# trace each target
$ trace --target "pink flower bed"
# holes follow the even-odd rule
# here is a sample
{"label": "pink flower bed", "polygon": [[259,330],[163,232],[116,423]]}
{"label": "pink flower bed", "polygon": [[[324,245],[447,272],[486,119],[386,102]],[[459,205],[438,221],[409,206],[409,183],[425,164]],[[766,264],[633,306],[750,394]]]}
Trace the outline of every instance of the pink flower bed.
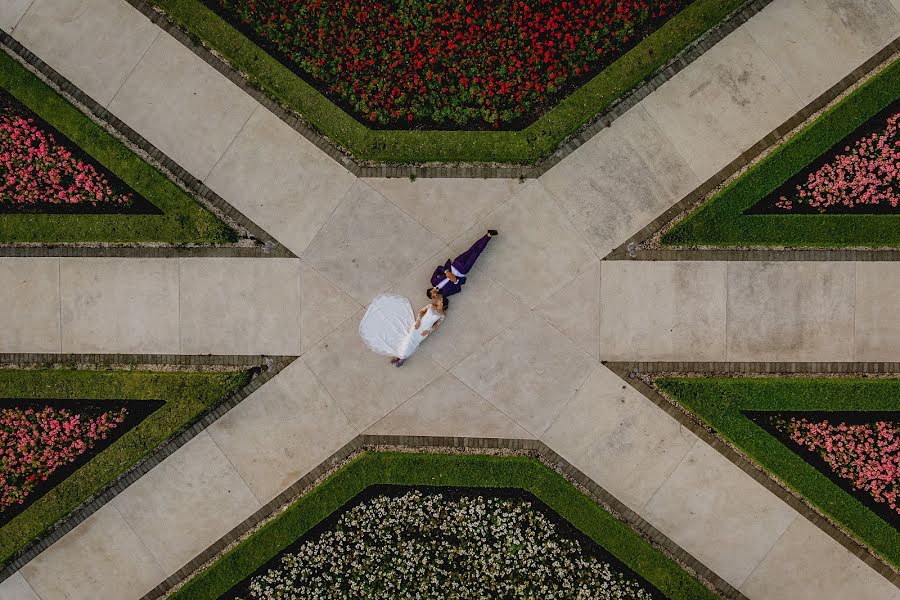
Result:
{"label": "pink flower bed", "polygon": [[782,196],[774,205],[785,210],[791,210],[797,204],[805,204],[824,212],[835,206],[855,207],[865,205],[879,205],[897,208],[900,201],[900,179],[897,174],[900,169],[900,142],[897,138],[897,126],[900,113],[896,113],[889,117],[884,128],[861,138],[851,146],[845,146],[844,151],[814,172],[809,174],[806,182],[796,186],[797,194],[791,197]]}
{"label": "pink flower bed", "polygon": [[109,432],[125,419],[127,410],[107,411],[93,418],[50,407],[40,409],[0,408],[0,512],[16,504],[23,504],[28,496],[42,481],[46,481],[58,468],[71,463],[106,437]]}
{"label": "pink flower bed", "polygon": [[119,193],[112,188],[106,178],[91,164],[74,155],[67,147],[57,142],[53,134],[35,123],[34,119],[18,114],[14,107],[8,104],[4,107],[0,97],[0,205],[22,206],[48,203],[53,204],[106,204],[125,205],[131,201],[131,195]]}
{"label": "pink flower bed", "polygon": [[836,475],[848,481],[854,489],[870,494],[877,503],[886,503],[891,509],[899,514],[898,501],[900,494],[900,425],[890,421],[878,421],[866,424],[833,424],[826,420],[811,423],[804,418],[798,419],[793,417],[789,420],[779,419],[774,423],[778,429],[788,434],[791,440],[816,453],[831,467]]}

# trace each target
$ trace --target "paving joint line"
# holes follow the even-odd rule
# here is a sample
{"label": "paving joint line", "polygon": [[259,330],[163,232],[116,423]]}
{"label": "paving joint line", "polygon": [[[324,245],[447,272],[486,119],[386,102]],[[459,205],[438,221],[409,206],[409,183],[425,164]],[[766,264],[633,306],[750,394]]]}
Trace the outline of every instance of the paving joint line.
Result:
{"label": "paving joint line", "polygon": [[686,46],[682,51],[592,118],[577,131],[561,141],[551,155],[531,165],[501,164],[425,164],[371,163],[356,159],[316,129],[315,125],[293,110],[284,106],[253,84],[225,58],[217,54],[200,39],[180,27],[164,10],[144,0],[123,0],[134,8],[274,114],[282,121],[357,177],[374,178],[466,178],[479,179],[502,178],[537,178],[554,166],[686,67],[768,5],[774,0],[748,0],[716,25]]}
{"label": "paving joint line", "polygon": [[602,363],[627,383],[739,468],[887,580],[900,588],[900,573],[859,541],[837,526],[799,496],[790,491],[776,479],[722,438],[718,433],[702,424],[692,413],[673,402],[638,375],[651,376],[662,373],[695,374],[708,376],[777,375],[831,375],[900,374],[900,362],[717,362],[683,361],[644,362],[611,361]]}
{"label": "paving joint line", "polygon": [[656,235],[662,229],[716,190],[719,186],[774,147],[787,135],[824,108],[859,81],[872,74],[879,66],[900,51],[900,36],[891,42],[756,143],[626,240],[606,256],[602,260],[713,261],[900,261],[900,249],[875,249],[777,248],[755,247],[744,249],[718,248],[674,248],[633,249]]}
{"label": "paving joint line", "polygon": [[189,257],[297,257],[275,238],[205,185],[117,117],[4,31],[0,29],[0,48],[34,74],[54,91],[123,144],[140,159],[159,171],[201,205],[238,232],[242,239],[252,241],[253,245],[205,245],[133,244],[109,243],[101,245],[88,243],[8,244],[0,245],[0,257],[133,257],[152,258]]}
{"label": "paving joint line", "polygon": [[[81,364],[104,365],[192,366],[196,367],[215,366],[249,367],[257,370],[247,384],[226,398],[210,407],[190,423],[174,434],[153,452],[120,474],[101,491],[87,499],[78,507],[52,525],[43,533],[28,544],[0,570],[0,584],[127,488],[132,483],[156,466],[246,398],[262,385],[273,378],[296,359],[290,356],[235,355],[89,354],[6,353],[0,353],[0,363],[22,367],[46,365],[64,365],[69,366]],[[266,358],[272,359],[272,368],[266,368]]]}
{"label": "paving joint line", "polygon": [[279,509],[305,495],[331,470],[360,451],[375,450],[386,447],[410,451],[432,450],[436,452],[463,449],[510,450],[529,454],[564,477],[652,545],[694,574],[721,597],[730,600],[748,600],[743,594],[699,561],[538,439],[493,438],[441,436],[381,435],[363,433],[356,436],[264,506],[223,536],[144,596],[141,600],[156,600],[190,577],[223,552],[226,548],[274,515]]}

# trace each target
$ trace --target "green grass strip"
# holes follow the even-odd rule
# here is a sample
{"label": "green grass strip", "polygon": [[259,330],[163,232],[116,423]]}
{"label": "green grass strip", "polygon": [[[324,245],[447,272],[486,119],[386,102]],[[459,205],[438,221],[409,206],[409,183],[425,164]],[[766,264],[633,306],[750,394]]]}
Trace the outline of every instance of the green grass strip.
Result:
{"label": "green grass strip", "polygon": [[622,523],[617,520],[555,472],[531,458],[474,455],[387,453],[364,453],[339,470],[184,586],[171,598],[187,600],[215,599],[226,592],[368,486],[374,484],[457,486],[477,487],[514,487],[528,490],[673,600],[699,600],[717,598],[711,592]]}
{"label": "green grass strip", "polygon": [[235,232],[156,169],[145,162],[118,140],[68,102],[7,54],[0,51],[0,86],[27,107],[66,136],[93,158],[114,173],[133,189],[163,211],[163,215],[88,214],[0,214],[0,243],[35,243],[118,242],[122,243],[161,242],[176,245],[192,243],[205,244],[234,242],[237,238]]}
{"label": "green grass strip", "polygon": [[668,245],[705,245],[724,246],[747,245],[780,245],[826,247],[856,246],[887,247],[900,245],[900,215],[872,214],[868,215],[806,214],[746,215],[742,213],[770,194],[789,179],[900,96],[900,59],[891,64],[766,157],[712,198],[663,236],[662,243]]}
{"label": "green grass strip", "polygon": [[26,545],[91,497],[106,488],[117,476],[148,455],[173,435],[197,419],[204,411],[242,387],[249,379],[248,371],[214,372],[166,372],[52,369],[0,369],[0,398],[123,400],[164,400],[165,404],[135,427],[130,430],[0,529],[0,565],[4,565]]}
{"label": "green grass strip", "polygon": [[466,162],[531,164],[553,153],[561,142],[626,93],[647,79],[696,39],[744,4],[746,0],[696,0],[624,55],[526,129],[519,131],[436,131],[370,130],[335,105],[197,0],[148,0],[165,12],[181,27],[221,55],[236,69],[248,75],[250,82],[286,107],[302,115],[312,126],[360,160],[397,163]]}
{"label": "green grass strip", "polygon": [[658,378],[657,386],[744,452],[755,462],[805,498],[822,512],[895,567],[900,566],[900,533],[790,449],[742,414],[741,410],[890,411],[900,407],[900,379],[860,379],[838,378],[823,379],[787,378]]}

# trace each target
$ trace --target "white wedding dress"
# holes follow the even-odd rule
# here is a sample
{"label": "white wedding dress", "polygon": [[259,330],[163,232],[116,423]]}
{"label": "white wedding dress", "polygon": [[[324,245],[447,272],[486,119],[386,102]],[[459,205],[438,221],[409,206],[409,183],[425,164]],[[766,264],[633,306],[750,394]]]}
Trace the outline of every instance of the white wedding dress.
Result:
{"label": "white wedding dress", "polygon": [[432,329],[437,322],[442,320],[444,315],[436,312],[430,304],[426,312],[421,319],[419,327],[415,327],[415,314],[408,299],[394,294],[383,294],[376,297],[369,306],[359,326],[360,336],[369,348],[378,354],[405,359],[411,356],[425,337],[422,332]]}

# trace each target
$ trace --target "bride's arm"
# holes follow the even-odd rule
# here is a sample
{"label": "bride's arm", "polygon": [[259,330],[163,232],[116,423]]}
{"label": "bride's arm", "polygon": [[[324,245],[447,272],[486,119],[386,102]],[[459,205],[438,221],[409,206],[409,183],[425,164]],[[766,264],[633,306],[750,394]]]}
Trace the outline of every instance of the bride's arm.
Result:
{"label": "bride's arm", "polygon": [[422,332],[422,336],[425,337],[437,330],[440,326],[442,322],[443,321],[439,320],[433,326],[430,330],[427,330]]}
{"label": "bride's arm", "polygon": [[424,316],[428,309],[427,305],[418,311],[417,317],[414,324],[414,329],[418,329],[421,324],[421,320],[422,316]]}

